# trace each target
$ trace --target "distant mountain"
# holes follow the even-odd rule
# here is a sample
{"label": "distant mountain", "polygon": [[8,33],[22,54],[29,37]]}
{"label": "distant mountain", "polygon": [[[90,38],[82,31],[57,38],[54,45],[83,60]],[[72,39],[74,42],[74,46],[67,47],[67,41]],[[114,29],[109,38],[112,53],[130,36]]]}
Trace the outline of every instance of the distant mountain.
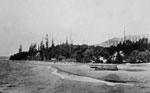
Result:
{"label": "distant mountain", "polygon": [[101,43],[96,45],[96,46],[100,46],[107,47],[118,44],[121,40],[120,38],[115,38],[117,37],[113,38],[109,40],[107,40]]}
{"label": "distant mountain", "polygon": [[107,40],[101,43],[96,45],[96,46],[100,46],[105,47],[115,46],[119,43],[124,41],[124,39],[127,40],[133,41],[134,42],[139,40],[140,39],[144,38],[144,37],[149,39],[150,41],[150,35],[148,34],[143,34],[141,35],[129,35],[125,37],[118,38],[116,37],[109,40]]}

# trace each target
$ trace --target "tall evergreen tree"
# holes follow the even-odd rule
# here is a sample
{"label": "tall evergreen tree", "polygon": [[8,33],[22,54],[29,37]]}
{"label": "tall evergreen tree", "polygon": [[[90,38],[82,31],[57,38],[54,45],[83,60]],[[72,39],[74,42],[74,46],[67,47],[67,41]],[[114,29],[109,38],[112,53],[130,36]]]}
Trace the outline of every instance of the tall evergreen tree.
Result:
{"label": "tall evergreen tree", "polygon": [[19,53],[23,52],[22,51],[22,45],[20,45],[19,48]]}
{"label": "tall evergreen tree", "polygon": [[48,49],[49,45],[48,35],[47,33],[45,38],[46,42],[46,49]]}
{"label": "tall evergreen tree", "polygon": [[51,47],[54,48],[55,47],[54,40],[52,38],[52,43]]}

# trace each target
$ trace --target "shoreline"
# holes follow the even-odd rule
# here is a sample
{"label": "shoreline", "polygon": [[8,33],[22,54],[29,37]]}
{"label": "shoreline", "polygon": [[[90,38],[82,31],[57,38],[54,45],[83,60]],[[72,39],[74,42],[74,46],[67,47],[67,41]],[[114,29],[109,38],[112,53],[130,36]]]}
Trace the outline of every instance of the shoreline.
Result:
{"label": "shoreline", "polygon": [[[116,83],[103,80],[98,79],[91,77],[81,75],[77,74],[75,74],[61,70],[57,68],[54,68],[53,66],[53,70],[54,70],[52,73],[62,78],[63,79],[72,80],[86,82],[100,83],[102,83],[110,86],[119,85],[129,85],[133,86],[135,84],[125,83]],[[52,67],[48,67],[51,68],[52,68]]]}

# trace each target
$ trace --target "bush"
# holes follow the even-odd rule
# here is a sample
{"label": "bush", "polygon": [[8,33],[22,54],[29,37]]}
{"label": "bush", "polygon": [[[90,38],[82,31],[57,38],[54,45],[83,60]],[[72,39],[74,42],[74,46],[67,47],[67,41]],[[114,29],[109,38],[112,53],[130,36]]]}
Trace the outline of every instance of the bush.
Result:
{"label": "bush", "polygon": [[127,62],[132,63],[142,63],[149,62],[150,60],[150,51],[149,50],[143,51],[133,50],[135,51],[131,52],[130,56],[127,58]]}
{"label": "bush", "polygon": [[114,53],[113,55],[109,57],[106,63],[110,63],[121,64],[123,63],[124,55],[121,51]]}
{"label": "bush", "polygon": [[27,52],[22,52],[15,54],[11,56],[10,55],[10,60],[27,60],[27,59],[29,55],[29,53]]}

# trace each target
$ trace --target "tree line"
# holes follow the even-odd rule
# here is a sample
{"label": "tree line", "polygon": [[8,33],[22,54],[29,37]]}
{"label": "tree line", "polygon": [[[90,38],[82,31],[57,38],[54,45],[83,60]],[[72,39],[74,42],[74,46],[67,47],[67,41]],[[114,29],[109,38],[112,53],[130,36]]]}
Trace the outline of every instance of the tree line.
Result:
{"label": "tree line", "polygon": [[128,62],[131,63],[137,63],[150,62],[150,43],[148,42],[148,38],[144,38],[140,39],[139,40],[134,42],[129,40],[125,40],[124,42],[120,42],[117,46],[105,47],[90,45],[82,44],[84,45],[77,45],[70,43],[69,44],[67,39],[66,42],[61,44],[55,45],[54,40],[51,41],[51,46],[49,46],[49,44],[48,37],[47,37],[45,42],[41,41],[40,45],[35,44],[31,44],[28,51],[22,51],[22,45],[20,45],[19,50],[19,52],[11,56],[10,55],[10,60],[45,60],[66,61],[66,60],[71,61],[86,63],[92,62],[99,63],[117,63],[119,64]]}

